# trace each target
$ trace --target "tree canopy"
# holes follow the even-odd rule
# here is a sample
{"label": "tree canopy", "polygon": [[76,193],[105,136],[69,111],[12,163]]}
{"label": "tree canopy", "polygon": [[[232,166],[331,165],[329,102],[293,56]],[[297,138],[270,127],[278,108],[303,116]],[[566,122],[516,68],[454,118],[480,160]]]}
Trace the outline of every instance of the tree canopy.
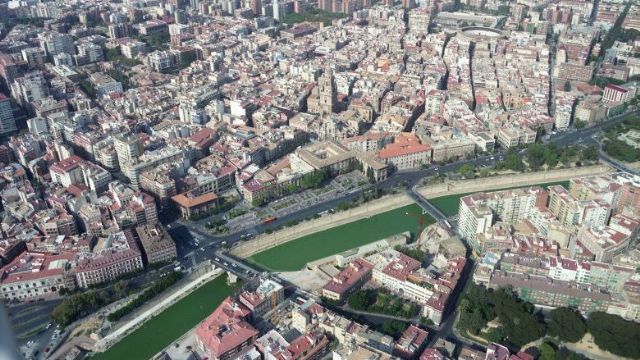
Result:
{"label": "tree canopy", "polygon": [[577,311],[567,308],[558,308],[551,311],[549,315],[550,320],[547,325],[548,329],[548,335],[557,337],[561,340],[567,342],[578,342],[584,335],[586,331],[586,325],[584,319]]}
{"label": "tree canopy", "polygon": [[471,179],[474,178],[475,174],[474,168],[472,165],[468,164],[463,164],[459,169],[460,174],[465,178],[467,179]]}
{"label": "tree canopy", "polygon": [[[460,316],[458,327],[461,332],[467,332],[477,335],[482,335],[494,342],[501,342],[506,341],[520,347],[545,335],[545,325],[533,314],[533,305],[522,301],[510,290],[505,289],[489,290],[482,286],[471,284],[463,295],[459,306]],[[499,326],[484,334],[480,334],[487,322],[498,319]]]}
{"label": "tree canopy", "polygon": [[595,344],[602,349],[610,352],[616,355],[631,358],[640,358],[640,324],[625,320],[619,316],[608,314],[601,312],[594,312],[589,315],[587,323],[588,330],[594,338]]}
{"label": "tree canopy", "polygon": [[514,171],[521,172],[525,170],[525,165],[522,160],[520,156],[516,153],[511,150],[506,154],[504,161],[499,164],[499,167],[507,169]]}

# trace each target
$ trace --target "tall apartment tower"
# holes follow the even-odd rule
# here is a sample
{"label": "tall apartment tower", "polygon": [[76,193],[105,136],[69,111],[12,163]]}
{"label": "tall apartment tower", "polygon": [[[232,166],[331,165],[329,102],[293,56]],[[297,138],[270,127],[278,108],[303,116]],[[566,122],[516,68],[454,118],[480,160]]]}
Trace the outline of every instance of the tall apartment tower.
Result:
{"label": "tall apartment tower", "polygon": [[272,0],[272,17],[277,20],[281,19],[280,18],[280,5],[278,0]]}
{"label": "tall apartment tower", "polygon": [[118,135],[114,137],[114,145],[117,155],[119,164],[121,168],[125,167],[136,162],[139,156],[142,155],[143,150],[142,145],[135,134],[129,134],[125,135]]}
{"label": "tall apartment tower", "polygon": [[11,100],[2,93],[0,93],[0,134],[5,134],[17,130],[15,121],[10,101]]}

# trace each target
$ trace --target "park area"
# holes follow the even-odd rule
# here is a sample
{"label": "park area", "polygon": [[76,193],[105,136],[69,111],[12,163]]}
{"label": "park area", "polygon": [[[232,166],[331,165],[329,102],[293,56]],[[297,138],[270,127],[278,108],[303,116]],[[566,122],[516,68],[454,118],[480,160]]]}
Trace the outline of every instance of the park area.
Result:
{"label": "park area", "polygon": [[410,319],[414,317],[419,313],[419,309],[417,305],[400,297],[395,295],[384,289],[356,290],[348,299],[348,304],[350,308],[355,310],[379,313]]}
{"label": "park area", "polygon": [[329,256],[404,232],[409,231],[414,235],[418,233],[421,220],[424,228],[435,221],[430,216],[422,214],[422,210],[416,203],[386,212],[303,237],[259,253],[249,258],[248,260],[269,270],[278,271],[294,271],[299,270],[309,262]]}
{"label": "park area", "polygon": [[219,276],[193,292],[144,324],[139,328],[103,353],[96,354],[92,359],[97,360],[149,359],[195,326],[213,312],[216,307],[228,296],[232,293],[232,287],[226,284],[227,276]]}

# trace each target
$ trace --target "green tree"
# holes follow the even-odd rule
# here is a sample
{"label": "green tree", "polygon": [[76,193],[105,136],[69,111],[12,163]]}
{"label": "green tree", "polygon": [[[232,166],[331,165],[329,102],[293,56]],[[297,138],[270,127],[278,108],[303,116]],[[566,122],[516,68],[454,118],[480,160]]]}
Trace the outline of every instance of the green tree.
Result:
{"label": "green tree", "polygon": [[640,324],[622,319],[620,316],[608,314],[601,312],[592,312],[587,321],[587,328],[589,333],[594,337],[594,341],[597,346],[604,350],[619,356],[631,358],[640,358],[640,346],[637,345],[640,343]]}
{"label": "green tree", "polygon": [[584,335],[586,331],[586,325],[582,316],[574,310],[567,308],[559,308],[552,310],[549,314],[549,321],[547,325],[548,335],[556,337],[565,342],[578,342]]}
{"label": "green tree", "polygon": [[556,360],[556,349],[554,345],[548,342],[543,342],[538,348],[539,352],[540,350],[540,355],[539,360]]}
{"label": "green tree", "polygon": [[501,328],[491,328],[484,336],[485,339],[490,342],[496,343],[500,343],[503,341],[504,337]]}
{"label": "green tree", "polygon": [[580,156],[580,160],[583,161],[597,161],[599,156],[598,154],[598,150],[596,146],[597,145],[590,145],[582,150]]}
{"label": "green tree", "polygon": [[464,177],[464,178],[469,179],[473,178],[475,173],[474,168],[474,167],[469,164],[463,164],[459,169],[460,174]]}
{"label": "green tree", "polygon": [[267,203],[267,196],[265,195],[258,195],[252,199],[252,206],[256,207],[260,207]]}
{"label": "green tree", "polygon": [[521,157],[513,152],[509,152],[505,157],[505,160],[503,161],[501,165],[505,168],[514,171],[521,172],[525,170],[525,165],[522,161]]}
{"label": "green tree", "polygon": [[617,139],[609,139],[604,142],[603,151],[615,159],[627,162],[634,162],[640,160],[640,153],[632,146],[624,142]]}
{"label": "green tree", "polygon": [[376,300],[377,295],[375,290],[358,290],[351,294],[348,299],[348,304],[351,309],[357,310],[366,311]]}
{"label": "green tree", "polygon": [[383,324],[382,331],[383,332],[395,338],[396,338],[407,328],[407,324],[401,321],[395,320],[391,321],[388,321]]}
{"label": "green tree", "polygon": [[544,164],[544,160],[545,146],[541,144],[533,143],[535,144],[530,144],[527,148],[527,161],[530,167],[535,170],[540,168]]}
{"label": "green tree", "polygon": [[367,167],[366,174],[367,177],[371,183],[374,183],[375,181],[374,172],[372,168],[371,167]]}
{"label": "green tree", "polygon": [[557,165],[559,161],[558,155],[559,151],[555,145],[552,144],[544,148],[543,155],[543,160],[546,165],[550,168],[555,168]]}
{"label": "green tree", "polygon": [[80,87],[87,96],[91,99],[95,99],[97,94],[95,89],[92,83],[87,79],[83,79],[79,81],[79,85]]}
{"label": "green tree", "polygon": [[566,81],[564,85],[564,91],[566,92],[570,92],[572,89],[571,83],[568,81]]}
{"label": "green tree", "polygon": [[301,185],[303,189],[310,189],[319,187],[328,177],[328,172],[325,170],[317,170],[303,176],[301,180]]}
{"label": "green tree", "polygon": [[587,123],[586,121],[580,120],[579,119],[574,121],[574,127],[577,129],[582,129],[586,127]]}
{"label": "green tree", "polygon": [[395,250],[400,252],[404,254],[421,262],[425,260],[426,254],[425,252],[420,250],[416,248],[411,248],[400,246],[399,245],[395,247]]}
{"label": "green tree", "polygon": [[113,288],[116,296],[120,298],[124,298],[127,294],[129,287],[129,282],[125,280],[120,280],[113,285]]}
{"label": "green tree", "polygon": [[521,346],[542,337],[545,331],[544,325],[533,315],[533,304],[521,301],[511,290],[501,289],[489,292],[484,286],[470,284],[461,298],[460,315],[458,323],[458,330],[476,335],[485,327],[487,322],[497,317],[500,325],[497,330],[489,334],[493,340],[500,336],[517,346]]}
{"label": "green tree", "polygon": [[119,47],[115,47],[117,48],[107,48],[105,51],[105,59],[108,61],[117,61],[122,55]]}

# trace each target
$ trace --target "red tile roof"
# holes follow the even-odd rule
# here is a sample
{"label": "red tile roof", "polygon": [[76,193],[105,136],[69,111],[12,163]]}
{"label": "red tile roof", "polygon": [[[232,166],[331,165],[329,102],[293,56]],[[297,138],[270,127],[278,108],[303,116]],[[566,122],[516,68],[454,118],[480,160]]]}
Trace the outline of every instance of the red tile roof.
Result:
{"label": "red tile roof", "polygon": [[379,158],[384,159],[423,152],[427,152],[431,149],[429,145],[422,144],[418,138],[418,137],[412,134],[401,134],[394,139],[394,143],[388,145],[378,153]]}
{"label": "red tile roof", "polygon": [[441,353],[436,349],[430,348],[426,348],[421,355],[419,359],[420,360],[444,360],[445,358],[443,354]]}
{"label": "red tile roof", "polygon": [[404,254],[398,253],[398,258],[390,262],[382,271],[384,273],[397,279],[402,281],[406,280],[407,276],[414,271],[421,267],[421,263],[418,261]]}
{"label": "red tile roof", "polygon": [[76,168],[81,165],[85,161],[83,159],[75,155],[74,155],[66,159],[62,160],[55,164],[51,166],[51,170],[58,173],[63,173],[68,172]]}
{"label": "red tile roof", "polygon": [[341,295],[347,292],[365,276],[371,272],[374,266],[366,260],[358,258],[351,263],[329,282],[325,285],[323,289]]}
{"label": "red tile roof", "polygon": [[250,312],[245,306],[227,297],[210,316],[201,323],[196,330],[196,335],[201,343],[206,347],[214,358],[220,358],[225,354],[241,346],[249,340],[257,336],[260,333],[248,323],[246,319]]}

